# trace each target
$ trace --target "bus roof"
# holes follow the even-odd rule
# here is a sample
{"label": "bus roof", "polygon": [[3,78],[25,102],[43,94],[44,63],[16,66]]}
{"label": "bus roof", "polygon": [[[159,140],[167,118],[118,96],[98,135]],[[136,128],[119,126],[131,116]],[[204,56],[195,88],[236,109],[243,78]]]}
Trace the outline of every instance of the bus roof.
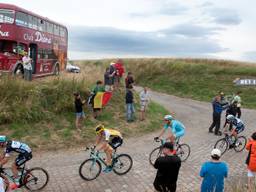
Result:
{"label": "bus roof", "polygon": [[35,16],[46,21],[48,21],[54,24],[59,25],[65,28],[66,29],[67,29],[66,26],[63,25],[58,23],[51,20],[46,17],[43,17],[39,15],[27,10],[22,8],[15,5],[3,3],[0,3],[0,10],[1,8],[8,9],[18,11],[19,11],[30,14],[30,15]]}

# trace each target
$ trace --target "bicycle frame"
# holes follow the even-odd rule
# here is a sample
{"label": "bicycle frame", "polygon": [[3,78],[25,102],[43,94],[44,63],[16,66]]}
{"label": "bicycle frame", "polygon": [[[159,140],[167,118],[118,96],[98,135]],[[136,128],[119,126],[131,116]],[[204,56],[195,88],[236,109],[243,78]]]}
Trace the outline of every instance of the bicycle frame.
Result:
{"label": "bicycle frame", "polygon": [[[94,159],[94,161],[98,161],[97,160],[102,164],[105,166],[107,166],[106,162],[100,157],[100,153],[101,154],[105,153],[103,152],[96,151],[96,152],[92,150],[91,149],[90,156],[90,157]],[[112,166],[114,163],[113,159],[116,157],[116,151],[115,149],[112,155]]]}

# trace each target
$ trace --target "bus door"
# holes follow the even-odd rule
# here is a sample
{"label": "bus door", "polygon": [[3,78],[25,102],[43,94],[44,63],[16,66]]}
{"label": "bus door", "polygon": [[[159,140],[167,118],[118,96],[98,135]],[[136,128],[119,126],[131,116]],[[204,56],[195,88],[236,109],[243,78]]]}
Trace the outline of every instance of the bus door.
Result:
{"label": "bus door", "polygon": [[30,44],[29,47],[29,56],[31,57],[32,61],[32,72],[33,74],[36,73],[36,69],[37,57],[37,45],[35,44]]}

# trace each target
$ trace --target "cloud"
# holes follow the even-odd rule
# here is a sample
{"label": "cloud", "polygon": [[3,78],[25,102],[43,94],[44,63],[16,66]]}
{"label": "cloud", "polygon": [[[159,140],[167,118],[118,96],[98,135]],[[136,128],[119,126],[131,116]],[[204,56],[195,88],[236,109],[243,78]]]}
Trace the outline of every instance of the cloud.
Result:
{"label": "cloud", "polygon": [[[88,53],[89,52],[101,54],[121,55],[133,55],[156,56],[201,56],[219,52],[225,50],[214,40],[209,37],[213,33],[213,29],[208,29],[197,25],[193,26],[182,27],[178,26],[164,30],[152,32],[138,32],[105,27],[71,27],[69,31],[70,36],[69,39],[69,47],[70,51],[84,52]],[[192,32],[185,33],[182,29],[188,28],[192,27]],[[201,37],[199,33],[199,30],[204,31]]]}
{"label": "cloud", "polygon": [[227,25],[237,25],[241,23],[242,22],[241,18],[238,13],[234,10],[225,8],[209,8],[211,9],[207,9],[206,14],[207,14],[212,17],[214,22],[218,24]]}
{"label": "cloud", "polygon": [[256,64],[256,51],[248,51],[250,52],[246,52],[243,54],[243,58],[248,61],[255,62]]}

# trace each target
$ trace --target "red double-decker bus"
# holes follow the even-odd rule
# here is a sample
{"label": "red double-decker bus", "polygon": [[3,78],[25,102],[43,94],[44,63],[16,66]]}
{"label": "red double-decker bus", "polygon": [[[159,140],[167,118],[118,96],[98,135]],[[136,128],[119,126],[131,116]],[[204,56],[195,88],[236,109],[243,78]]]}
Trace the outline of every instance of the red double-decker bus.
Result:
{"label": "red double-decker bus", "polygon": [[0,71],[12,73],[16,75],[24,73],[22,59],[24,52],[27,52],[32,59],[32,69],[33,77],[55,74],[59,74],[59,72],[65,68],[67,61],[68,33],[67,27],[52,21],[47,18],[38,15],[14,5],[0,3]]}

